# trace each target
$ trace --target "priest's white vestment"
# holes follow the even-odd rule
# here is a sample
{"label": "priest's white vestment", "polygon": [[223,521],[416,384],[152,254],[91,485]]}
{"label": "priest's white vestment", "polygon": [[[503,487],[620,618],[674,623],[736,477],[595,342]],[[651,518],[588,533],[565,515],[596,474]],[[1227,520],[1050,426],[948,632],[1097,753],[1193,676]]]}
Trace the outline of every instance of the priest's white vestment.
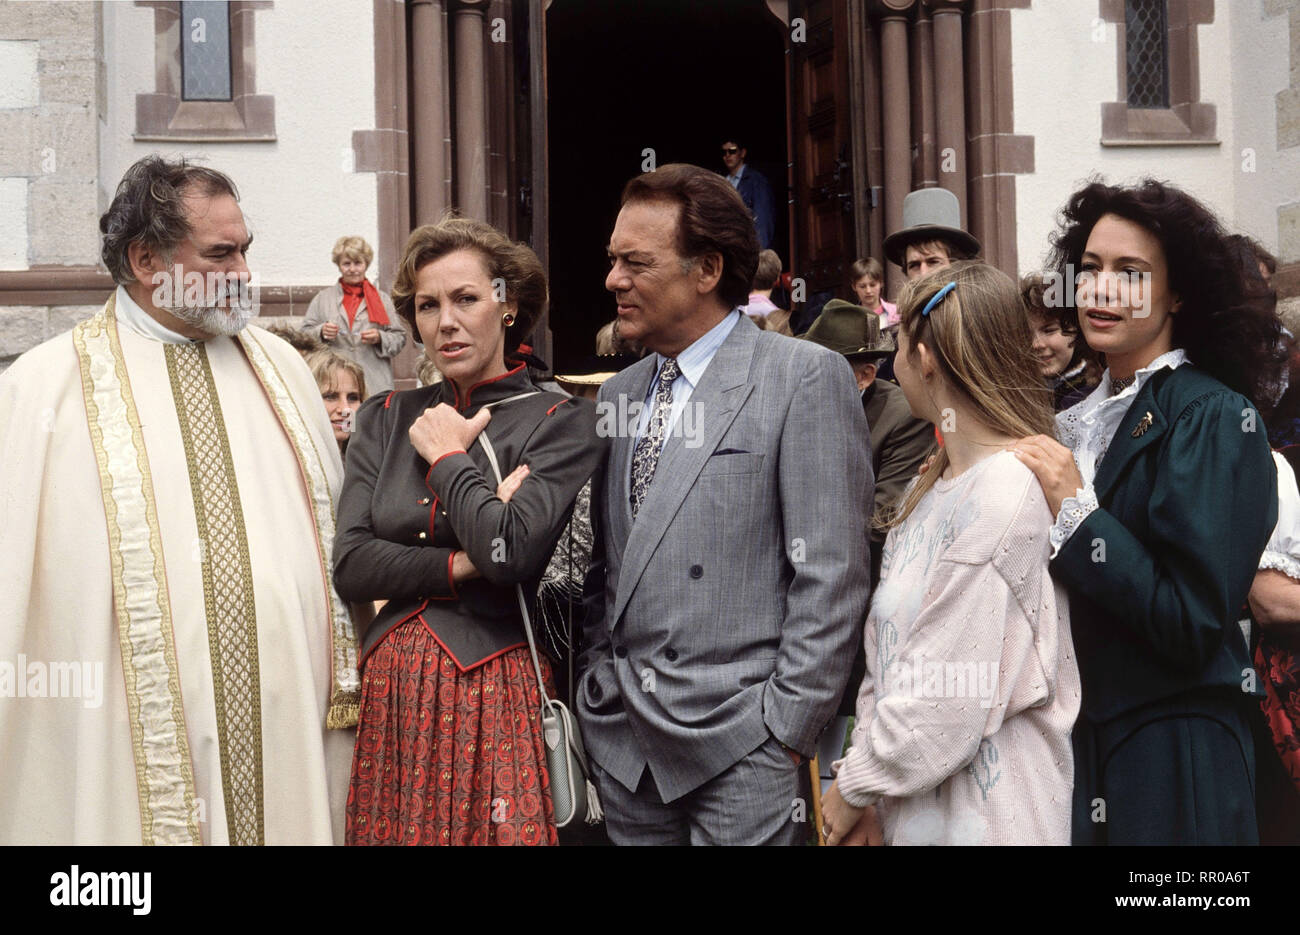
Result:
{"label": "priest's white vestment", "polygon": [[343,469],[317,386],[296,350],[259,328],[197,343],[166,330],[119,290],[96,318],[27,352],[0,376],[0,844],[258,843],[341,844],[355,720],[355,635],[328,578],[333,512]]}

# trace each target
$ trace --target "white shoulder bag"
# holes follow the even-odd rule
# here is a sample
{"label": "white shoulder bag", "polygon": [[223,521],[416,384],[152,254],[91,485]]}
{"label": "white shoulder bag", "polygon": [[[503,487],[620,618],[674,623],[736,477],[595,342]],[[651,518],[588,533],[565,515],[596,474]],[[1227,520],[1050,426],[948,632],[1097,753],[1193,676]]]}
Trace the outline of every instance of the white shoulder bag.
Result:
{"label": "white shoulder bag", "polygon": [[[556,828],[564,828],[580,817],[589,824],[599,824],[603,819],[603,811],[593,782],[576,720],[565,704],[551,697],[546,692],[532,627],[528,603],[521,585],[517,583],[515,588],[541,697],[541,715]],[[494,448],[484,430],[476,437],[487,457],[499,487],[503,479]],[[490,404],[494,406],[536,394],[526,393]]]}

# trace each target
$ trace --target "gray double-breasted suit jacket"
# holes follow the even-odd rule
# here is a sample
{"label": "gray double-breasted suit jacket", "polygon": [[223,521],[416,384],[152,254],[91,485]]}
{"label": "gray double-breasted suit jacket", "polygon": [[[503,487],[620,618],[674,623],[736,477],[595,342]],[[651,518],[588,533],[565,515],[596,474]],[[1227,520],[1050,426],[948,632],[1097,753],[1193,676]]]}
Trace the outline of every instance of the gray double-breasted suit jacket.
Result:
{"label": "gray double-breasted suit jacket", "polygon": [[819,346],[760,330],[742,315],[705,371],[677,422],[688,430],[671,432],[635,522],[629,504],[630,459],[638,419],[628,417],[645,398],[657,366],[654,354],[607,381],[598,395],[598,431],[614,435],[608,457],[592,488],[596,549],[586,587],[584,637],[576,704],[588,753],[611,777],[633,791],[648,766],[664,801],[672,801],[710,780],[767,741],[769,735],[807,756],[837,706],[861,632],[869,598],[868,535],[873,488],[869,435],[851,368],[843,357]]}

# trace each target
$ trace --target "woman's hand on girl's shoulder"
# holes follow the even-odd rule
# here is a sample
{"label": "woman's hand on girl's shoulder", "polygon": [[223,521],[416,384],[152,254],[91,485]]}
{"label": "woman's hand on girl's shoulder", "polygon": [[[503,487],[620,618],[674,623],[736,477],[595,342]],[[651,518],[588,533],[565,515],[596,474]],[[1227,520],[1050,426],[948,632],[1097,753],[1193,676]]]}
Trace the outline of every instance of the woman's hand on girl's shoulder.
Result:
{"label": "woman's hand on girl's shoulder", "polygon": [[1044,435],[1035,435],[1023,438],[1007,448],[1034,473],[1039,482],[1053,516],[1058,515],[1064,500],[1077,494],[1085,485],[1075,462],[1071,450],[1056,440]]}

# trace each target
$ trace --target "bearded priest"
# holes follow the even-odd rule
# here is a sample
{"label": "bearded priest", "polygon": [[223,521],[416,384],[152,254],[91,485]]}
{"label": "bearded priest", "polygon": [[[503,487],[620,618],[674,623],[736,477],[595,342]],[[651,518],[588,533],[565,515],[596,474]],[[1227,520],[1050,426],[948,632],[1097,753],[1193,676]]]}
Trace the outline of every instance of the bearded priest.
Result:
{"label": "bearded priest", "polygon": [[249,323],[247,251],[251,242],[231,179],[213,169],[150,155],[129,168],[101,222],[103,260],[118,286],[97,315],[23,355],[0,378],[0,824],[0,844],[340,844],[358,698],[355,622],[333,588],[329,567],[341,463],[318,389],[301,357],[288,344]]}

